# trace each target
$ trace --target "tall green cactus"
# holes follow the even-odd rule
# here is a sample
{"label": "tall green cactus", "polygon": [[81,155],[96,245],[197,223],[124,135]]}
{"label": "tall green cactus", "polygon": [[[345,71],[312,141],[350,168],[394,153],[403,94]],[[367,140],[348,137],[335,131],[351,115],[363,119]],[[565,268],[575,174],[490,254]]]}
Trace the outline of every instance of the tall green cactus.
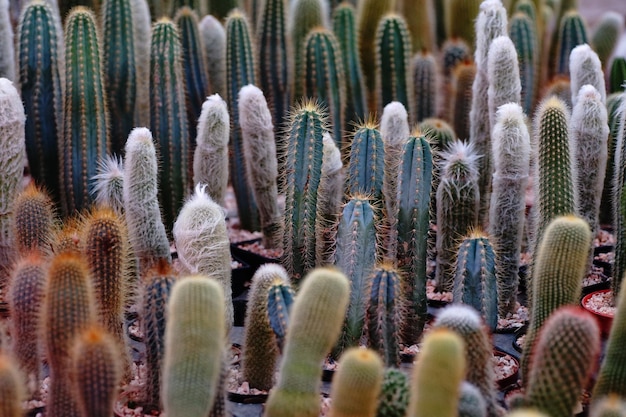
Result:
{"label": "tall green cactus", "polygon": [[189,192],[191,182],[189,176],[188,167],[190,156],[190,142],[185,103],[185,84],[182,65],[182,52],[179,32],[174,23],[168,18],[162,18],[153,24],[151,43],[150,72],[150,124],[159,155],[161,177],[159,181],[159,200],[163,215],[163,223],[170,236],[173,224],[186,196]]}
{"label": "tall green cactus", "polygon": [[19,69],[19,81],[24,110],[27,115],[25,129],[26,150],[31,174],[35,181],[45,186],[56,204],[61,205],[61,188],[59,182],[59,164],[58,138],[61,131],[64,66],[64,41],[52,9],[45,1],[31,3],[24,7],[17,32],[17,57]]}
{"label": "tall green cactus", "polygon": [[94,182],[94,194],[95,204],[99,206],[106,206],[110,207],[118,213],[123,215],[124,211],[124,202],[123,191],[124,187],[123,183],[124,177],[123,158],[114,155],[112,156],[107,155],[104,159],[99,161],[97,174],[92,179]]}
{"label": "tall green cactus", "polygon": [[532,354],[533,356],[526,388],[526,403],[530,406],[553,417],[564,417],[571,416],[579,400],[581,391],[585,388],[593,371],[600,352],[600,331],[597,323],[591,314],[585,312],[574,306],[567,306],[556,310],[545,323]]}
{"label": "tall green cactus", "polygon": [[428,52],[418,52],[413,57],[410,64],[413,81],[413,95],[415,98],[415,121],[421,122],[423,120],[437,115],[438,105],[437,99],[438,97],[437,90],[439,86],[437,75],[439,71],[434,55]]}
{"label": "tall green cactus", "polygon": [[65,20],[66,70],[63,110],[64,116],[62,142],[60,147],[62,190],[62,205],[65,215],[70,215],[87,207],[92,201],[92,187],[89,180],[97,173],[97,162],[109,152],[110,140],[108,135],[109,115],[107,104],[107,97],[101,65],[100,36],[97,29],[95,16],[90,9],[81,6],[73,9]]}
{"label": "tall green cactus", "polygon": [[3,416],[10,417],[18,417],[22,416],[24,412],[22,402],[27,398],[25,381],[23,377],[15,363],[14,359],[8,353],[0,352],[0,412]]}
{"label": "tall green cactus", "polygon": [[320,411],[319,391],[321,383],[322,368],[320,365],[331,349],[340,333],[349,300],[350,285],[345,275],[338,271],[326,268],[318,268],[308,274],[293,305],[282,358],[280,366],[279,379],[276,386],[270,393],[265,409],[264,417],[317,417]]}
{"label": "tall green cactus", "polygon": [[232,126],[229,153],[230,180],[235,194],[240,223],[242,228],[248,230],[259,230],[259,213],[254,198],[246,170],[241,131],[239,120],[238,95],[241,88],[249,84],[256,84],[255,66],[253,45],[248,20],[239,10],[235,9],[230,13],[226,22],[226,61],[227,101],[231,114]]}
{"label": "tall green cactus", "polygon": [[340,48],[336,38],[330,30],[322,28],[313,28],[304,40],[303,52],[304,58],[302,70],[302,78],[303,94],[308,98],[316,99],[318,103],[328,109],[330,128],[337,145],[341,149],[345,148],[342,138],[345,125],[346,89],[342,57]]}
{"label": "tall green cactus", "polygon": [[199,28],[208,63],[207,67],[209,83],[213,92],[223,97],[227,96],[226,87],[226,34],[225,29],[221,22],[213,15],[205,15],[199,23]]}
{"label": "tall green cactus", "polygon": [[621,33],[624,31],[624,17],[620,14],[612,10],[608,10],[602,15],[598,24],[592,34],[590,41],[593,48],[597,53],[604,67],[608,66],[609,59],[614,51]]}
{"label": "tall green cactus", "polygon": [[433,157],[430,145],[426,138],[418,132],[414,132],[403,146],[400,165],[398,171],[398,198],[397,225],[398,264],[400,268],[406,268],[408,272],[405,277],[406,281],[404,285],[408,301],[407,312],[407,317],[403,330],[405,344],[413,344],[418,342],[426,321],[427,305],[426,301],[427,239],[430,219],[429,208],[433,170]]}
{"label": "tall green cactus", "polygon": [[510,18],[508,34],[515,47],[519,64],[519,74],[521,86],[521,104],[526,114],[531,114],[534,106],[538,84],[539,61],[537,31],[536,24],[525,12],[517,12]]}
{"label": "tall green cactus", "polygon": [[16,253],[20,256],[25,256],[31,251],[36,251],[42,254],[49,254],[53,237],[56,227],[56,212],[52,200],[44,190],[32,183],[18,194],[13,203],[12,224],[12,231]]}
{"label": "tall green cactus", "polygon": [[411,41],[406,22],[402,16],[391,13],[386,15],[380,20],[376,32],[376,61],[375,72],[376,104],[375,111],[381,114],[385,105],[393,101],[400,101],[406,108],[411,120],[415,119],[415,98],[413,94],[412,79],[410,69]]}
{"label": "tall green cactus", "polygon": [[226,321],[222,286],[219,282],[201,275],[192,275],[181,279],[174,284],[167,308],[167,323],[165,337],[165,356],[163,364],[163,378],[162,395],[164,412],[173,417],[203,417],[208,415],[212,407],[218,388],[218,383],[221,367],[221,360],[227,339]]}
{"label": "tall green cactus", "polygon": [[453,266],[456,255],[457,243],[460,238],[468,234],[469,230],[477,226],[478,220],[480,198],[478,188],[478,156],[473,145],[458,141],[451,143],[447,151],[441,154],[443,160],[441,181],[437,190],[437,217],[438,227],[436,241],[437,254],[436,265],[436,279],[438,291],[451,291],[453,286]]}
{"label": "tall green cactus", "polygon": [[525,196],[529,175],[530,153],[531,153],[530,138],[522,108],[518,104],[510,103],[500,107],[496,115],[496,123],[493,129],[493,145],[494,171],[492,182],[492,191],[489,217],[490,221],[488,231],[497,253],[498,311],[501,317],[514,312],[517,299],[517,289],[519,282],[519,267],[521,247],[523,239],[525,215]]}
{"label": "tall green cactus", "polygon": [[626,269],[626,203],[625,199],[626,195],[626,163],[626,141],[623,140],[626,129],[626,102],[622,93],[622,98],[616,115],[618,119],[619,132],[617,138],[617,146],[615,158],[614,184],[612,196],[613,206],[613,217],[616,241],[615,248],[615,259],[612,271],[612,275],[611,288],[613,293],[614,299],[618,299],[618,295],[620,291],[622,278]]}
{"label": "tall green cactus", "polygon": [[[454,74],[456,70],[460,65],[471,61],[470,48],[466,42],[459,38],[447,39],[441,46],[440,55],[440,66],[442,74],[441,83],[442,94],[441,101],[441,108],[438,116],[443,118],[448,121],[452,122],[452,110],[454,94]],[[468,135],[461,138],[466,139]]]}
{"label": "tall green cactus", "polygon": [[624,91],[626,83],[626,57],[615,57],[611,65],[609,80],[609,92],[611,93],[620,92]]}
{"label": "tall green cactus", "polygon": [[569,75],[570,71],[569,64],[569,59],[571,51],[577,46],[588,42],[588,36],[585,22],[583,18],[576,9],[571,9],[564,14],[561,20],[558,30],[557,50],[554,59],[555,74]]}
{"label": "tall green cactus", "polygon": [[382,208],[383,191],[383,180],[385,165],[384,146],[381,134],[376,123],[371,119],[366,122],[358,126],[350,145],[346,182],[346,195],[365,194],[371,198],[372,204],[379,208]]}
{"label": "tall green cactus", "polygon": [[122,155],[127,136],[135,125],[135,106],[137,91],[137,78],[134,40],[134,23],[131,4],[131,0],[104,0],[102,4],[102,36],[103,40],[102,61],[104,81],[107,89],[107,104],[110,114],[110,132],[111,152],[118,155]]}

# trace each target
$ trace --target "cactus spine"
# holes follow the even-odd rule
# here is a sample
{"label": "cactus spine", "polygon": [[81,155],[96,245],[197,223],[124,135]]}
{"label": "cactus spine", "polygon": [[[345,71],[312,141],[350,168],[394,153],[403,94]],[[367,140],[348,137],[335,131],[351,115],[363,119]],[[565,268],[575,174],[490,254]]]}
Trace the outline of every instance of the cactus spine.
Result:
{"label": "cactus spine", "polygon": [[587,43],[575,47],[570,54],[570,81],[572,108],[576,106],[579,92],[582,87],[588,84],[594,87],[600,95],[602,104],[606,103],[606,89],[602,65],[598,56]]}
{"label": "cactus spine", "polygon": [[413,80],[413,95],[415,98],[415,120],[419,122],[431,117],[436,117],[438,108],[437,97],[437,92],[439,85],[437,77],[438,71],[437,63],[433,54],[426,52],[418,52],[411,60],[411,69]]}
{"label": "cactus spine", "polygon": [[282,359],[280,366],[279,380],[276,386],[270,393],[266,406],[264,416],[269,417],[317,417],[320,411],[319,392],[322,370],[320,365],[339,336],[349,300],[349,282],[345,275],[338,271],[326,268],[318,268],[309,273],[305,279],[293,306]]}
{"label": "cactus spine", "polygon": [[331,394],[332,401],[329,415],[333,417],[349,417],[354,416],[375,417],[378,398],[382,385],[384,370],[382,361],[378,354],[373,350],[354,347],[344,352],[339,362],[339,368],[333,382]]}
{"label": "cactus spine", "polygon": [[93,176],[97,174],[97,162],[109,152],[110,144],[108,137],[109,113],[107,106],[107,94],[104,84],[101,66],[100,47],[100,37],[96,27],[96,18],[91,10],[81,6],[73,9],[65,20],[66,70],[63,110],[64,117],[63,126],[63,139],[60,149],[62,161],[61,175],[62,181],[62,203],[65,215],[70,215],[85,208],[91,203],[92,188],[89,182]]}
{"label": "cactus spine", "polygon": [[516,12],[512,17],[510,21],[508,33],[515,47],[519,63],[519,72],[521,87],[521,103],[525,114],[531,114],[534,105],[538,83],[539,62],[537,34],[536,29],[536,24],[525,12]]}
{"label": "cactus spine", "polygon": [[277,204],[278,195],[277,182],[278,171],[275,140],[271,114],[262,91],[253,85],[247,85],[240,90],[238,102],[244,154],[248,183],[252,185],[255,200],[258,207],[263,235],[263,243],[266,248],[282,248],[282,217]]}
{"label": "cactus spine", "polygon": [[615,158],[617,149],[618,137],[620,130],[619,122],[621,118],[619,110],[621,102],[623,98],[620,93],[612,93],[607,97],[606,106],[609,130],[609,135],[607,141],[607,161],[600,207],[599,218],[600,224],[613,224],[613,205],[612,198],[614,179],[615,181],[616,163]]}
{"label": "cactus spine", "polygon": [[570,75],[569,60],[571,51],[577,46],[588,42],[588,37],[585,23],[581,15],[575,9],[571,9],[565,13],[560,21],[560,25],[558,31],[557,52],[555,56],[555,74]]}
{"label": "cactus spine", "polygon": [[377,125],[371,119],[358,127],[351,142],[347,171],[346,186],[346,195],[354,195],[358,193],[369,195],[374,206],[382,208],[384,164],[385,159],[384,154],[384,147],[382,137]]}
{"label": "cactus spine", "polygon": [[99,161],[97,173],[92,179],[94,182],[94,197],[96,205],[101,206],[107,206],[111,208],[118,214],[123,215],[125,210],[124,208],[123,185],[123,159],[120,157],[107,155],[104,159]]}
{"label": "cactus spine", "polygon": [[129,133],[135,125],[134,120],[135,103],[137,94],[136,65],[134,38],[134,23],[131,4],[131,0],[105,0],[102,4],[103,51],[102,56],[104,81],[107,88],[107,104],[110,114],[110,132],[111,152],[121,156]]}
{"label": "cactus spine", "polygon": [[524,231],[525,207],[524,197],[528,180],[531,148],[529,134],[522,109],[518,104],[510,103],[500,107],[496,115],[496,123],[493,129],[493,142],[494,172],[492,182],[492,191],[489,218],[489,235],[492,239],[497,253],[498,310],[501,317],[506,317],[507,313],[514,312],[519,281],[519,260]]}
{"label": "cactus spine", "polygon": [[162,18],[153,24],[151,43],[150,72],[150,121],[151,129],[159,153],[160,169],[161,176],[159,182],[159,200],[163,215],[163,221],[169,236],[174,222],[188,192],[190,181],[188,177],[189,148],[190,143],[185,106],[185,91],[182,64],[182,52],[179,33],[173,22],[168,18]]}
{"label": "cactus spine", "polygon": [[22,405],[23,400],[26,399],[26,389],[23,377],[20,373],[13,360],[7,353],[0,353],[0,412],[2,416],[9,417],[19,417],[23,415],[24,411]]}
{"label": "cactus spine", "polygon": [[213,91],[223,97],[226,97],[226,62],[224,58],[226,55],[226,34],[225,29],[220,21],[214,15],[205,15],[199,23],[199,29],[208,63],[207,67],[209,83]]}
{"label": "cactus spine", "polygon": [[[495,37],[490,45],[488,55],[488,77],[489,81],[488,92],[489,124],[492,130],[496,122],[496,112],[500,106],[511,102],[521,104],[521,84],[518,63],[518,56],[514,45],[508,35]],[[487,152],[491,151],[488,147]]]}
{"label": "cactus spine", "polygon": [[52,9],[45,1],[29,3],[22,12],[18,29],[17,54],[19,69],[19,81],[24,109],[27,116],[25,128],[26,152],[32,177],[40,184],[45,185],[52,198],[57,204],[61,204],[61,191],[59,181],[59,165],[58,138],[61,131],[64,69],[64,48],[63,37]]}
{"label": "cactus spine", "polygon": [[177,281],[173,288],[167,307],[167,323],[165,338],[165,356],[163,366],[163,382],[162,391],[164,411],[171,417],[202,417],[208,415],[212,407],[218,388],[217,384],[221,368],[221,359],[226,343],[227,332],[225,324],[226,318],[224,312],[225,301],[220,283],[201,275],[192,275]]}

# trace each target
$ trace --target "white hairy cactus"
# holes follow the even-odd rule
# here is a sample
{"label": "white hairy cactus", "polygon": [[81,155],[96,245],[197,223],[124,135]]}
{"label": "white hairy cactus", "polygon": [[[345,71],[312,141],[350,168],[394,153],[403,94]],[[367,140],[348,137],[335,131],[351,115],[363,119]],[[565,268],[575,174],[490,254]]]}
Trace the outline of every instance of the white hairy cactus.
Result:
{"label": "white hairy cactus", "polygon": [[226,33],[223,25],[218,19],[211,15],[205,15],[199,24],[199,29],[208,63],[208,67],[209,82],[213,91],[221,96],[226,96],[226,61],[224,58],[226,55]]}
{"label": "white hairy cactus", "polygon": [[570,70],[570,83],[572,102],[574,108],[576,105],[581,87],[588,84],[592,85],[600,95],[602,103],[606,104],[606,91],[605,80],[601,62],[596,52],[587,44],[583,44],[575,47],[570,54],[570,62],[569,66]]}
{"label": "white hairy cactus", "polygon": [[518,58],[515,46],[507,35],[498,37],[493,40],[489,49],[488,58],[488,77],[489,81],[488,92],[488,102],[490,126],[492,130],[496,122],[496,112],[500,106],[509,103],[521,103],[521,82],[518,62]]}
{"label": "white hairy cactus", "polygon": [[151,18],[149,6],[146,0],[134,0],[130,2],[133,25],[133,37],[135,57],[136,83],[135,118],[135,126],[149,126],[150,122],[150,108],[149,85],[151,35]]}
{"label": "white hairy cactus", "polygon": [[99,161],[98,172],[92,179],[94,183],[93,191],[95,195],[95,200],[98,205],[105,205],[110,207],[122,216],[124,212],[123,175],[123,161],[121,157],[107,155],[105,158]]}

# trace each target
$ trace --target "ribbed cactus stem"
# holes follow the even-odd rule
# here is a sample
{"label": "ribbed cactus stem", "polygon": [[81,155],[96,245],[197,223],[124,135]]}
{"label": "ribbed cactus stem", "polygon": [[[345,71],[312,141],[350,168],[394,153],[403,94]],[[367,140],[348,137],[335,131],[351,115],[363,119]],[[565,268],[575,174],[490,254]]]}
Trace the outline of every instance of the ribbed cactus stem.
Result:
{"label": "ribbed cactus stem", "polygon": [[573,109],[575,108],[581,88],[586,85],[591,85],[598,91],[602,104],[606,103],[606,91],[605,80],[601,62],[597,53],[593,51],[591,47],[587,44],[582,44],[571,50],[570,57],[570,83]]}
{"label": "ribbed cactus stem", "polygon": [[525,208],[525,196],[528,180],[531,148],[530,138],[522,108],[518,104],[510,103],[500,107],[496,115],[496,124],[494,125],[492,147],[495,168],[492,181],[492,191],[489,216],[489,235],[493,241],[497,257],[498,272],[497,276],[498,286],[498,310],[501,317],[506,317],[506,314],[514,312],[517,299],[517,289],[519,282],[519,262],[524,230]]}
{"label": "ribbed cactus stem", "polygon": [[556,56],[554,56],[555,62],[555,74],[570,75],[570,62],[569,58],[571,52],[576,46],[584,44],[588,42],[587,28],[583,18],[576,9],[571,9],[563,15],[560,21],[560,25],[558,29],[557,46]]}
{"label": "ribbed cactus stem", "polygon": [[539,78],[539,48],[536,22],[524,12],[518,11],[512,17],[510,21],[508,33],[512,41],[515,46],[519,63],[519,72],[521,87],[521,104],[526,114],[531,114],[535,101]]}
{"label": "ribbed cactus stem", "polygon": [[555,417],[566,417],[572,415],[581,393],[585,387],[595,367],[597,359],[600,353],[600,331],[597,323],[592,315],[574,306],[567,306],[556,310],[544,324],[532,354],[532,361],[526,387],[526,400],[529,406]]}
{"label": "ribbed cactus stem", "polygon": [[18,255],[25,256],[31,251],[37,251],[43,254],[49,253],[53,237],[56,227],[56,214],[54,205],[49,196],[44,190],[32,183],[21,192],[17,196],[13,204],[13,210],[11,222],[15,245],[15,249]]}
{"label": "ribbed cactus stem", "polygon": [[66,68],[63,110],[64,115],[62,141],[60,152],[62,160],[61,176],[62,180],[62,205],[66,215],[70,215],[87,207],[92,201],[92,189],[91,178],[97,174],[97,163],[110,151],[109,127],[109,112],[107,106],[107,91],[105,87],[101,64],[100,46],[101,42],[94,13],[87,7],[75,7],[65,21]]}
{"label": "ribbed cactus stem", "polygon": [[613,293],[614,299],[617,299],[621,288],[621,283],[626,267],[626,209],[625,205],[626,175],[625,165],[626,157],[626,102],[624,94],[621,94],[622,98],[616,113],[618,120],[618,128],[615,159],[615,169],[612,198],[613,206],[613,217],[616,241],[615,248],[615,259],[612,270],[612,276],[617,278],[611,280],[611,289]]}
{"label": "ribbed cactus stem", "polygon": [[405,372],[393,367],[386,367],[385,371],[380,396],[380,400],[377,410],[377,417],[404,417],[408,408],[410,396],[409,376]]}
{"label": "ribbed cactus stem", "polygon": [[124,188],[125,218],[128,229],[128,235],[134,253],[138,260],[139,273],[141,274],[159,259],[165,259],[171,262],[170,248],[162,218],[158,200],[158,188],[157,181],[158,169],[156,153],[151,132],[145,128],[135,128],[130,134],[126,144],[126,153],[124,176]]}
{"label": "ribbed cactus stem", "polygon": [[609,135],[607,141],[607,159],[603,190],[601,200],[599,218],[600,224],[613,224],[613,205],[612,196],[616,170],[616,156],[618,139],[618,135],[621,129],[619,125],[621,117],[619,110],[623,97],[621,93],[612,93],[607,97],[606,106],[609,130]]}
{"label": "ribbed cactus stem", "polygon": [[226,53],[226,34],[225,29],[221,22],[213,15],[205,15],[199,23],[199,28],[208,63],[207,67],[209,83],[213,92],[223,97],[226,97],[226,62],[224,58]]}
{"label": "ribbed cactus stem", "polygon": [[615,57],[611,65],[609,77],[609,92],[613,93],[616,92],[622,92],[626,88],[624,80],[626,80],[626,58],[622,57]]}
{"label": "ribbed cactus stem", "polygon": [[[508,35],[496,37],[490,45],[489,49],[487,67],[489,83],[488,92],[489,124],[492,130],[496,122],[496,113],[499,107],[508,103],[521,103],[521,85],[517,53],[515,46]],[[490,166],[493,168],[493,161]],[[485,196],[487,199],[491,196]]]}
{"label": "ribbed cactus stem", "polygon": [[263,93],[259,88],[252,85],[247,85],[240,90],[238,99],[239,113],[239,119],[241,127],[244,156],[246,164],[246,172],[248,176],[248,183],[252,185],[254,197],[259,210],[263,243],[266,248],[281,248],[283,236],[282,223],[282,215],[278,207],[278,194],[277,183],[278,169],[274,128],[270,111]]}
{"label": "ribbed cactus stem", "polygon": [[378,207],[382,207],[383,187],[383,178],[385,166],[384,146],[381,134],[376,123],[370,119],[358,127],[351,142],[349,154],[349,160],[347,168],[346,189],[346,195],[353,195],[358,193],[370,195],[372,203]]}
{"label": "ribbed cactus stem", "polygon": [[382,384],[384,371],[382,360],[375,350],[354,347],[346,351],[340,359],[337,374],[333,381],[331,395],[332,400],[329,415],[333,417],[350,417],[354,416],[375,417],[378,399]]}
{"label": "ribbed cactus stem", "polygon": [[473,100],[473,85],[477,70],[475,64],[469,61],[458,65],[453,74],[454,92],[453,100],[450,106],[451,119],[453,123],[454,130],[459,138],[463,140],[468,140],[470,136],[470,111]]}
{"label": "ribbed cactus stem", "polygon": [[135,122],[134,126],[149,126],[150,120],[150,94],[149,96],[150,71],[151,22],[152,18],[147,0],[136,0],[131,2],[131,10],[133,23],[133,27],[135,64],[136,95],[135,100]]}
{"label": "ribbed cactus stem", "polygon": [[117,342],[107,331],[97,326],[91,326],[76,337],[71,357],[71,370],[73,385],[73,392],[77,399],[82,415],[97,417],[108,417],[112,415],[122,374],[122,360],[119,356],[123,355]]}
{"label": "ribbed cactus stem", "polygon": [[415,121],[421,122],[425,119],[437,116],[438,104],[437,100],[438,96],[439,80],[437,75],[439,71],[435,56],[429,52],[419,52],[412,57],[410,64],[413,81],[413,95],[415,98]]}
{"label": "ribbed cactus stem", "polygon": [[18,417],[23,416],[24,412],[22,402],[27,398],[25,381],[23,376],[20,372],[13,358],[9,354],[2,352],[0,355],[0,413],[6,417]]}
{"label": "ribbed cactus stem", "polygon": [[10,2],[7,0],[2,0],[0,3],[0,38],[4,40],[4,41],[1,47],[0,62],[0,78],[6,78],[12,81],[16,81],[15,64],[15,52],[13,46],[13,39],[14,35],[11,20],[11,13]]}
{"label": "ribbed cactus stem", "polygon": [[174,225],[173,233],[182,270],[189,274],[199,274],[208,276],[217,281],[222,287],[222,293],[221,297],[224,301],[224,314],[227,332],[232,327],[233,319],[232,291],[231,282],[230,243],[228,237],[223,209],[213,201],[203,190],[203,186],[197,185],[195,193],[184,205]]}
{"label": "ribbed cactus stem", "polygon": [[174,285],[167,309],[168,316],[165,338],[165,356],[163,366],[163,382],[162,391],[164,411],[171,417],[203,417],[208,415],[212,407],[217,392],[223,352],[227,338],[226,322],[222,285],[214,280],[202,275],[193,275],[181,279]]}
{"label": "ribbed cactus stem", "polygon": [[317,268],[306,276],[293,306],[282,359],[280,366],[279,380],[269,396],[266,406],[264,416],[269,417],[315,417],[319,415],[320,409],[319,393],[322,371],[321,364],[339,336],[349,300],[350,283],[344,274],[336,270],[325,268]]}

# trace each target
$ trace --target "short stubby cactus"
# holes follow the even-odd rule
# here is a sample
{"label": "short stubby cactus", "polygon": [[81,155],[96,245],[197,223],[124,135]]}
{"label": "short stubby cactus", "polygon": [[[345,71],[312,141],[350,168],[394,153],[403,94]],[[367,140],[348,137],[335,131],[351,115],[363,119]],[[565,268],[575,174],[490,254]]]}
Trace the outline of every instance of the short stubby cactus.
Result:
{"label": "short stubby cactus", "polygon": [[408,408],[410,396],[409,378],[407,374],[396,368],[393,367],[385,369],[376,417],[404,417]]}
{"label": "short stubby cactus", "polygon": [[19,193],[13,203],[12,224],[12,230],[17,254],[23,257],[32,251],[37,251],[43,254],[50,253],[53,234],[56,229],[56,212],[55,207],[50,197],[43,189],[32,183]]}

